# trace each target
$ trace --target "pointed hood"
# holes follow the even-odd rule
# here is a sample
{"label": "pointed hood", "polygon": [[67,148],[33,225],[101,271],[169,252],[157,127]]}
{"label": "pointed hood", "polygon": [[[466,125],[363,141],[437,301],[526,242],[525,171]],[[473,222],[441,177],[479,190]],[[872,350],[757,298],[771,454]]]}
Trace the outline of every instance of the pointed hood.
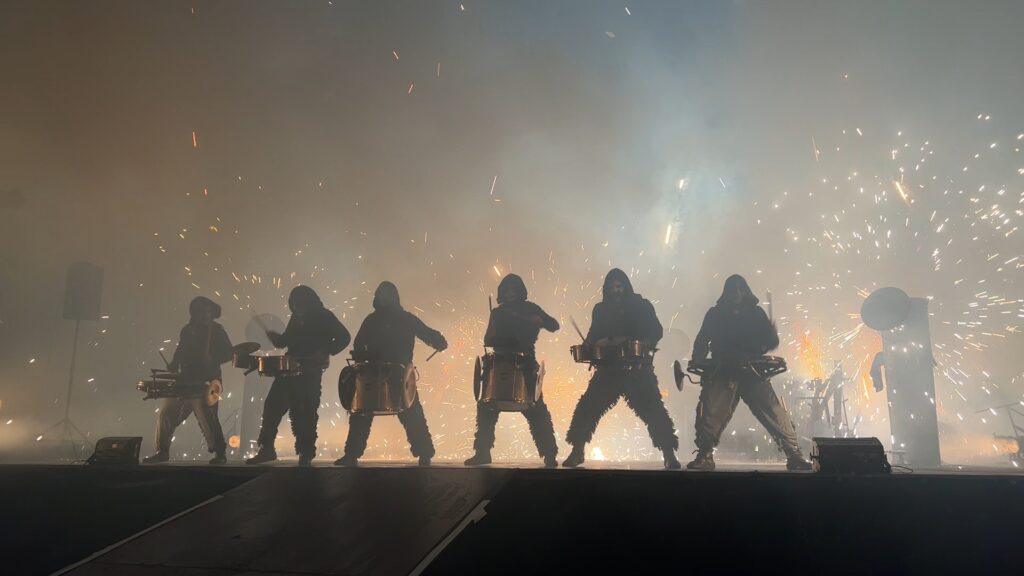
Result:
{"label": "pointed hood", "polygon": [[731,305],[730,297],[738,288],[744,295],[741,306],[754,306],[759,303],[759,299],[754,295],[747,282],[742,276],[735,274],[728,277],[725,282],[722,293],[716,304],[720,306],[726,307]]}
{"label": "pointed hood", "polygon": [[626,297],[634,294],[633,288],[627,274],[619,268],[614,268],[608,272],[604,280],[602,291],[603,300],[608,300],[610,295],[610,286],[613,281],[617,280],[623,284]]}
{"label": "pointed hood", "polygon": [[528,299],[528,292],[525,284],[522,278],[515,274],[508,274],[500,282],[497,289],[497,301],[500,305],[507,301],[507,294],[510,289],[516,290],[521,296],[523,301]]}
{"label": "pointed hood", "polygon": [[388,281],[383,281],[377,288],[374,294],[373,304],[374,310],[391,309],[401,309],[400,297],[397,287],[392,283]]}
{"label": "pointed hood", "polygon": [[299,285],[291,290],[288,301],[289,309],[294,313],[296,303],[302,304],[306,304],[310,310],[323,308],[323,304],[319,297],[313,289],[304,285]]}
{"label": "pointed hood", "polygon": [[219,305],[210,299],[203,296],[197,296],[190,302],[189,309],[190,316],[193,317],[197,316],[203,308],[209,308],[212,313],[212,319],[219,319],[222,311],[220,305]]}

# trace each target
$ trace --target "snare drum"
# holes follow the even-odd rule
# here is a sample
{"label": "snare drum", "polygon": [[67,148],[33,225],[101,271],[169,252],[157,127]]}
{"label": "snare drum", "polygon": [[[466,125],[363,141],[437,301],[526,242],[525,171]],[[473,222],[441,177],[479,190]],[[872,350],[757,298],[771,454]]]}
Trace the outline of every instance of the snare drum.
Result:
{"label": "snare drum", "polygon": [[623,359],[623,347],[616,345],[599,346],[595,344],[582,344],[580,345],[571,346],[571,352],[575,361],[579,363],[585,363],[594,364]]}
{"label": "snare drum", "polygon": [[255,361],[256,371],[262,376],[270,376],[272,377],[297,375],[301,369],[298,361],[295,357],[288,355],[265,355],[265,356],[252,356]]}
{"label": "snare drum", "polygon": [[599,349],[595,345],[589,344],[571,345],[570,351],[575,362],[580,363],[593,363],[599,360]]}
{"label": "snare drum", "polygon": [[629,340],[622,344],[621,349],[621,358],[628,362],[648,362],[653,361],[653,355],[657,349],[640,340]]}
{"label": "snare drum", "polygon": [[246,373],[257,370],[258,368],[256,356],[249,354],[234,352],[232,363],[235,368],[245,369]]}
{"label": "snare drum", "polygon": [[784,358],[772,356],[762,356],[762,357],[751,360],[750,365],[751,369],[760,377],[765,379],[769,379],[788,370],[786,363]]}
{"label": "snare drum", "polygon": [[736,379],[749,379],[753,377],[760,379],[769,379],[788,370],[784,358],[772,356],[763,356],[747,360],[722,360],[708,359],[697,361],[692,360],[688,362],[687,371],[703,378]]}
{"label": "snare drum", "polygon": [[415,366],[398,363],[376,362],[362,362],[348,365],[339,377],[339,396],[343,407],[352,414],[382,415],[393,415],[398,414],[411,407],[417,395],[416,384],[418,376]]}
{"label": "snare drum", "polygon": [[476,398],[481,405],[496,411],[524,411],[534,406],[541,396],[541,383],[538,377],[538,365],[532,357],[519,353],[488,353],[481,359],[482,371],[474,386]]}
{"label": "snare drum", "polygon": [[149,380],[139,380],[136,385],[137,390],[145,393],[144,400],[159,398],[179,398],[183,399],[204,398],[209,406],[213,406],[220,400],[223,388],[220,380],[216,379],[209,382],[194,381],[190,380],[186,381],[179,379],[179,374],[174,372],[154,370]]}

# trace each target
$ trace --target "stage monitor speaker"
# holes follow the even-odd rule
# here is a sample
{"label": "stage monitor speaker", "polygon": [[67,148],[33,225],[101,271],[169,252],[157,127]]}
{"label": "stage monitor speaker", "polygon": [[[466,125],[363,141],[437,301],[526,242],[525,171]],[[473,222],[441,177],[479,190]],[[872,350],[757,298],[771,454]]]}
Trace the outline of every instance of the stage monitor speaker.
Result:
{"label": "stage monitor speaker", "polygon": [[96,265],[88,262],[78,262],[70,265],[67,270],[66,285],[63,313],[64,319],[79,320],[99,320],[100,316],[102,288],[103,284],[103,269]]}
{"label": "stage monitor speaker", "polygon": [[138,465],[142,441],[142,437],[107,437],[97,440],[95,451],[85,462],[90,465]]}
{"label": "stage monitor speaker", "polygon": [[886,474],[891,472],[891,466],[887,460],[883,446],[877,438],[833,438],[815,437],[812,444],[811,457],[815,472],[841,474]]}

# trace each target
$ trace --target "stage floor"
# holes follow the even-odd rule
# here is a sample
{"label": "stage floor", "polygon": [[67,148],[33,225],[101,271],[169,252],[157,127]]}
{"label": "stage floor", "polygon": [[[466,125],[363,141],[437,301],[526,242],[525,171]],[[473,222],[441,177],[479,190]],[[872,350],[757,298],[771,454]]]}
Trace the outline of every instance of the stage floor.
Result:
{"label": "stage floor", "polygon": [[407,462],[366,462],[358,468],[338,468],[325,461],[307,470],[286,459],[269,466],[170,464],[104,469],[65,465],[0,465],[0,489],[5,495],[2,553],[9,574],[43,574],[65,569],[72,574],[172,574],[205,576],[225,574],[339,574],[564,573],[621,571],[640,572],[665,562],[691,573],[747,573],[760,570],[823,573],[943,573],[957,569],[972,573],[1019,573],[1017,524],[1024,516],[1024,479],[1016,470],[958,467],[870,476],[841,476],[786,472],[783,465],[726,465],[711,473],[664,471],[658,463],[589,462],[585,469],[543,469],[535,462],[508,462],[476,469],[440,462],[428,469]]}

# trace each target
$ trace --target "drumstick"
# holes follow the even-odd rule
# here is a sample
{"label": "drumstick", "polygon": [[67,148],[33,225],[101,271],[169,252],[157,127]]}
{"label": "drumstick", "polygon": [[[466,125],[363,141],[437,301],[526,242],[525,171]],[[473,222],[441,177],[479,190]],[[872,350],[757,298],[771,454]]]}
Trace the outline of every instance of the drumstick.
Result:
{"label": "drumstick", "polygon": [[167,369],[170,370],[169,362],[168,361],[161,350],[158,350],[158,353],[164,362]]}
{"label": "drumstick", "polygon": [[585,338],[582,333],[573,317],[571,316],[570,315],[570,320],[572,325],[580,337],[582,339],[580,340],[585,342]]}
{"label": "drumstick", "polygon": [[426,360],[426,362],[429,362],[436,354],[440,352],[440,350],[435,350]]}

